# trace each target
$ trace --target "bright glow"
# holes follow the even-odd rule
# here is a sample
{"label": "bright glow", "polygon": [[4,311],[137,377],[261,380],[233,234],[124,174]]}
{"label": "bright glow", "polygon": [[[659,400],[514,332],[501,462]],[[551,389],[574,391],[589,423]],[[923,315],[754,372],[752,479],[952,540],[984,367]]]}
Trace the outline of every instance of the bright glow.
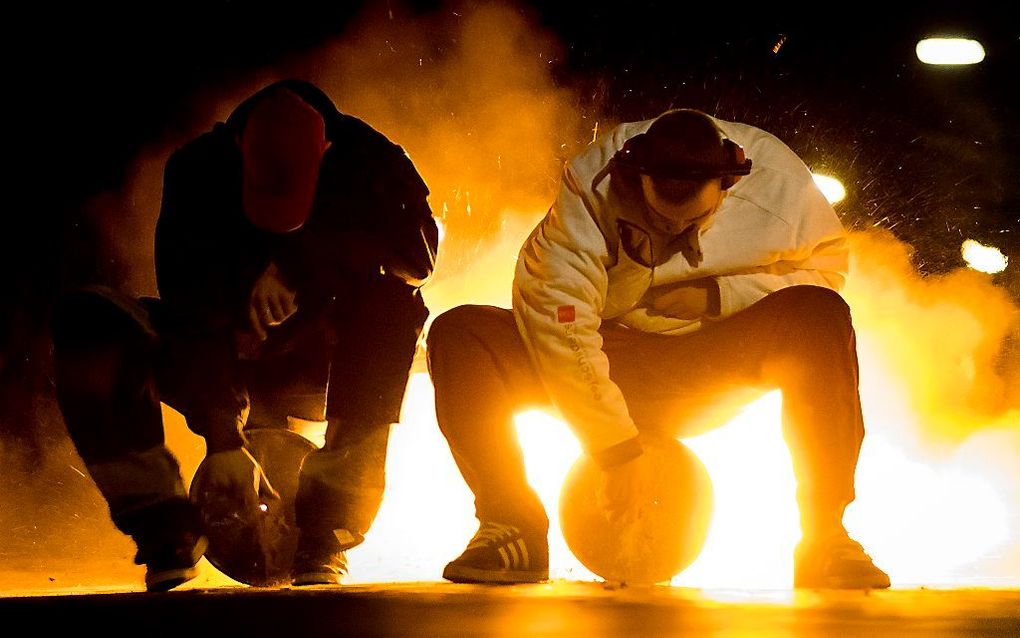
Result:
{"label": "bright glow", "polygon": [[268,505],[264,503],[260,503],[259,506],[259,510],[264,513],[268,511]]}
{"label": "bright glow", "polygon": [[414,373],[410,378],[401,415],[401,423],[392,429],[387,459],[386,490],[380,511],[364,543],[349,552],[350,583],[439,581],[445,563],[459,555],[478,526],[473,517],[473,498],[456,468],[445,439],[436,425],[433,388],[427,373]]}
{"label": "bright glow", "polygon": [[435,222],[437,226],[438,234],[438,244],[442,244],[446,231],[445,224],[442,219],[436,218]]}
{"label": "bright glow", "polygon": [[715,491],[715,511],[704,550],[691,566],[674,579],[673,584],[696,587],[774,589],[792,587],[792,553],[800,534],[791,461],[781,433],[780,417],[781,397],[778,392],[772,392],[752,403],[725,426],[684,441],[706,465]]}
{"label": "bright glow", "polygon": [[833,177],[821,174],[813,174],[812,175],[815,183],[830,204],[834,204],[844,199],[846,195],[846,191],[842,183],[837,179]]}
{"label": "bright glow", "polygon": [[940,278],[921,278],[911,266],[909,249],[888,235],[871,233],[852,238],[850,275],[843,293],[853,311],[861,376],[860,392],[867,431],[857,471],[857,500],[847,511],[846,524],[880,565],[887,569],[895,585],[1008,585],[1020,582],[1020,440],[1020,412],[1010,394],[1010,384],[995,371],[995,356],[1016,315],[1017,307],[987,279],[964,269]]}
{"label": "bright glow", "polygon": [[325,437],[328,421],[314,421],[291,416],[287,416],[287,420],[289,429],[303,436],[319,448],[323,447],[325,443]]}
{"label": "bright glow", "polygon": [[563,537],[558,516],[560,489],[571,467],[581,453],[580,445],[566,423],[540,410],[533,410],[517,415],[515,421],[525,458],[526,471],[529,482],[534,488],[550,516],[550,577],[573,580],[600,580],[579,562],[569,550]]}
{"label": "bright glow", "polygon": [[[909,254],[897,244],[855,243],[850,277],[843,294],[853,310],[861,375],[860,391],[867,430],[857,471],[857,501],[848,509],[845,521],[850,532],[891,576],[894,586],[1020,586],[1020,435],[1018,410],[974,412],[965,401],[968,395],[995,388],[981,353],[998,316],[1008,326],[1015,307],[988,295],[991,284],[972,272],[960,270],[960,278],[936,281],[918,277],[909,265]],[[800,535],[791,460],[780,430],[780,394],[771,393],[750,404],[723,427],[684,441],[708,468],[715,494],[715,512],[704,550],[696,561],[672,581],[675,586],[727,589],[787,589],[792,583],[792,551]],[[435,420],[434,391],[427,373],[411,374],[400,423],[392,429],[387,466],[387,489],[381,510],[364,544],[350,551],[350,583],[438,581],[445,563],[459,555],[476,529],[472,496],[461,477]],[[596,580],[566,548],[557,519],[559,488],[581,449],[564,422],[537,410],[520,414],[516,420],[530,480],[550,514],[551,575],[554,579]],[[484,254],[494,279],[465,280],[457,294],[496,295],[492,281],[510,281],[505,262],[512,262],[511,240]],[[189,476],[201,458],[202,444],[180,421],[169,437]],[[228,581],[207,565],[197,587],[219,586]],[[321,441],[324,423],[301,424],[303,433]],[[198,442],[193,448],[180,445],[179,429]],[[965,433],[939,441],[940,434]]]}
{"label": "bright glow", "polygon": [[985,52],[981,43],[976,40],[960,38],[927,38],[918,42],[916,46],[916,53],[919,60],[924,63],[935,65],[967,65],[980,63],[985,58]]}
{"label": "bright glow", "polygon": [[[1020,490],[1020,434],[1007,426],[1020,415],[1006,415],[999,429],[984,431],[948,459],[923,458],[888,433],[889,419],[910,418],[905,399],[879,379],[892,397],[880,412],[884,418],[871,418],[857,474],[858,503],[849,508],[846,522],[849,530],[893,577],[894,584],[988,584],[980,572],[1011,546],[1012,513],[1008,505]],[[715,513],[704,551],[693,564],[673,580],[674,586],[757,589],[785,589],[792,585],[792,551],[800,535],[791,461],[780,430],[780,395],[775,391],[750,404],[726,426],[684,441],[707,466],[716,496]],[[351,583],[437,581],[446,562],[457,556],[476,529],[471,495],[460,476],[434,420],[433,389],[426,373],[417,373],[410,380],[401,423],[391,435],[387,474],[387,490],[381,511],[365,543],[351,552]],[[570,552],[561,536],[557,515],[560,485],[581,449],[564,422],[537,410],[520,414],[516,419],[529,479],[550,514],[550,567],[552,579],[597,580]],[[1016,585],[1014,581],[998,579],[991,584]]]}
{"label": "bright glow", "polygon": [[[674,579],[674,585],[711,587],[784,588],[792,584],[792,551],[798,532],[792,472],[779,425],[779,394],[774,392],[747,406],[729,425],[685,442],[707,466],[716,494],[716,511],[704,551],[694,564]],[[387,491],[381,511],[365,543],[350,552],[352,582],[437,580],[445,563],[458,555],[476,528],[470,492],[466,489],[434,420],[433,388],[426,374],[414,374],[409,385],[401,423],[391,434],[387,474]],[[573,556],[563,540],[557,515],[560,486],[580,452],[579,443],[563,421],[537,409],[518,415],[515,420],[525,457],[527,477],[550,514],[550,571],[552,579],[599,580]]]}
{"label": "bright glow", "polygon": [[1004,271],[1008,264],[1008,258],[997,248],[990,246],[986,246],[974,240],[968,239],[963,242],[961,249],[962,256],[970,268],[982,272],[992,274]]}
{"label": "bright glow", "polygon": [[998,440],[1007,447],[997,450],[986,447],[980,456],[966,453],[966,447],[945,462],[937,464],[910,458],[900,446],[879,430],[868,434],[871,439],[860,460],[857,485],[859,504],[849,511],[846,522],[850,531],[861,530],[869,552],[901,585],[958,583],[975,575],[974,565],[991,560],[1007,546],[1010,514],[1004,500],[1010,490],[1002,482],[1003,476],[988,470],[999,464],[1007,468],[1011,462],[1002,456],[1020,450],[1020,438],[1004,429]]}

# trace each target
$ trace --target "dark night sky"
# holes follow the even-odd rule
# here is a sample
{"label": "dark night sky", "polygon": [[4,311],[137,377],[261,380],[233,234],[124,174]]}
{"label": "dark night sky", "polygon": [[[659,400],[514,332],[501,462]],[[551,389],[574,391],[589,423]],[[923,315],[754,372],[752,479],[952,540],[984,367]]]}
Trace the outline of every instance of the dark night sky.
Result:
{"label": "dark night sky", "polygon": [[[575,88],[588,102],[578,105],[620,120],[648,117],[670,106],[692,106],[765,127],[785,139],[808,118],[815,124],[813,136],[799,135],[791,145],[811,165],[828,165],[837,171],[846,158],[824,156],[825,143],[837,137],[854,149],[854,162],[871,166],[867,191],[844,209],[844,221],[853,228],[883,225],[916,247],[915,264],[926,274],[960,267],[959,244],[966,236],[997,245],[1013,258],[1009,269],[996,279],[1020,301],[1020,189],[1017,70],[1020,66],[1020,23],[974,3],[923,3],[891,13],[885,8],[836,4],[813,13],[775,9],[759,2],[751,12],[735,4],[715,3],[682,13],[674,8],[687,3],[634,1],[617,3],[521,2],[515,4],[562,41],[565,51],[553,70],[559,82]],[[117,187],[136,153],[170,127],[192,93],[338,36],[362,9],[424,14],[463,9],[464,3],[414,2],[156,2],[121,7],[89,2],[71,8],[40,5],[7,27],[18,34],[18,51],[7,58],[15,91],[8,140],[16,162],[4,254],[15,284],[2,303],[0,376],[19,379],[0,401],[0,429],[10,429],[10,411],[28,409],[11,393],[47,385],[32,373],[45,369],[45,341],[39,341],[50,301],[61,284],[91,280],[89,255],[68,254],[67,234],[84,203],[99,193]],[[932,69],[918,63],[912,49],[919,36],[938,31],[964,33],[983,41],[989,56],[981,66],[965,69]],[[778,55],[770,50],[785,36]]]}
{"label": "dark night sky", "polygon": [[[578,87],[596,103],[589,106],[617,119],[643,118],[670,105],[697,106],[763,126],[782,136],[807,111],[822,133],[858,131],[861,150],[877,162],[897,166],[894,180],[876,171],[875,177],[888,181],[880,198],[910,197],[912,188],[931,182],[964,180],[963,193],[922,192],[930,211],[941,208],[946,224],[897,224],[905,238],[919,245],[921,270],[936,271],[960,265],[950,256],[934,226],[966,227],[973,237],[1003,245],[1002,230],[1016,226],[1020,212],[1015,128],[1017,95],[1015,71],[1020,58],[1017,23],[972,3],[953,9],[953,4],[924,3],[923,9],[873,10],[860,6],[834,6],[834,17],[761,6],[751,11],[732,5],[679,12],[673,7],[687,3],[639,1],[626,3],[522,2],[517,4],[567,45],[554,71],[564,84]],[[340,35],[360,10],[411,12],[455,11],[464,3],[310,2],[137,3],[128,9],[85,3],[70,9],[47,7],[21,25],[28,36],[19,85],[28,87],[23,119],[32,125],[15,129],[15,137],[25,134],[22,169],[29,173],[14,183],[32,188],[25,199],[45,204],[34,224],[44,224],[44,236],[86,199],[118,184],[135,153],[168,126],[190,93]],[[990,57],[978,68],[948,70],[923,67],[912,54],[917,36],[941,29],[968,33],[984,41]],[[964,221],[956,204],[939,198],[978,198],[987,215]],[[812,164],[819,163],[807,147],[796,149]],[[783,35],[787,38],[778,56],[769,51]],[[29,246],[43,239],[33,233]]]}

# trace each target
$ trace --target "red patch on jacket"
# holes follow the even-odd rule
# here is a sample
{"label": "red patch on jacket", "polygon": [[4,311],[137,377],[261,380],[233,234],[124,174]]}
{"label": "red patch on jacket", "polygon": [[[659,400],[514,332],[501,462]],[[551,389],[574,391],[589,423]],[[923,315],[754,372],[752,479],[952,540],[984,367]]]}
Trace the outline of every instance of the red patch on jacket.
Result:
{"label": "red patch on jacket", "polygon": [[559,323],[571,323],[575,321],[576,316],[575,307],[572,305],[566,305],[557,307],[557,319]]}

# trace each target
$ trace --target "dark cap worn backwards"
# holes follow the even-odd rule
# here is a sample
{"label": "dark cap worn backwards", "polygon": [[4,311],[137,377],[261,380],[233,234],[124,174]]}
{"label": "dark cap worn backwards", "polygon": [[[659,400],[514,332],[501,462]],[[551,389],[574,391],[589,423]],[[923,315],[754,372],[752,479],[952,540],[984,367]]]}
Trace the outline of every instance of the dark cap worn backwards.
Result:
{"label": "dark cap worn backwards", "polygon": [[242,159],[242,204],[246,214],[254,225],[265,230],[280,233],[289,232],[300,228],[308,218],[314,201],[320,164],[326,148],[325,123],[320,113],[290,90],[281,88],[267,93],[252,106],[244,125],[240,139]]}
{"label": "dark cap worn backwards", "polygon": [[647,131],[628,140],[615,159],[619,163],[647,175],[660,178],[693,180],[714,178],[726,175],[747,175],[750,170],[750,161],[735,153],[737,146],[725,138],[712,119],[698,110],[680,109],[665,113],[654,122]]}

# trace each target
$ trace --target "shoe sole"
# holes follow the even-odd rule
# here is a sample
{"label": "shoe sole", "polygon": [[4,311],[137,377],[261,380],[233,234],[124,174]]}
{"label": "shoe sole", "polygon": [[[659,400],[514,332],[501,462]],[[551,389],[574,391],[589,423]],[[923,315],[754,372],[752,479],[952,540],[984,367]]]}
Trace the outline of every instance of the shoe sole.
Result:
{"label": "shoe sole", "polygon": [[145,579],[146,591],[151,592],[165,592],[175,588],[197,577],[199,573],[197,565],[208,547],[208,539],[202,535],[193,547],[191,556],[192,566],[169,569],[146,573]]}
{"label": "shoe sole", "polygon": [[854,590],[887,589],[892,585],[889,579],[878,578],[868,581],[863,581],[859,579],[849,578],[822,577],[817,579],[802,578],[804,579],[795,578],[794,589],[821,589]]}
{"label": "shoe sole", "polygon": [[173,589],[197,577],[199,573],[198,567],[194,567],[169,570],[164,570],[156,573],[151,576],[147,574],[145,583],[147,592],[165,592]]}
{"label": "shoe sole", "polygon": [[486,570],[460,565],[450,564],[444,569],[443,578],[455,583],[486,584],[505,584],[536,583],[548,580],[548,570],[523,571],[519,570]]}
{"label": "shoe sole", "polygon": [[341,576],[335,574],[318,572],[301,573],[294,577],[292,581],[292,586],[298,587],[320,585],[341,585]]}

